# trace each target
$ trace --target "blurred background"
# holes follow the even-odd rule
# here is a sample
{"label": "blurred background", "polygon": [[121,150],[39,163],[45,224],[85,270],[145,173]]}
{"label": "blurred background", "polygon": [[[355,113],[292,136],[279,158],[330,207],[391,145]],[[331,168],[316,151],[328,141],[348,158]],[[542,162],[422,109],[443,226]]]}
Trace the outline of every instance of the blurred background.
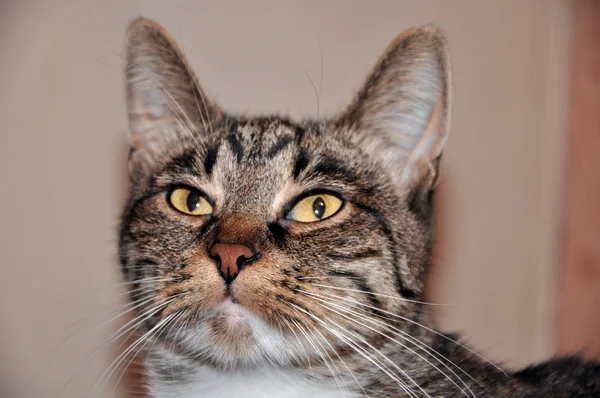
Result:
{"label": "blurred background", "polygon": [[[118,216],[127,189],[122,37],[130,19],[142,15],[159,21],[178,39],[206,89],[224,109],[251,114],[277,112],[295,117],[316,116],[318,103],[311,82],[323,82],[318,112],[330,115],[345,105],[388,43],[405,28],[433,22],[446,32],[450,45],[454,79],[452,129],[443,164],[444,179],[438,196],[440,229],[428,294],[431,301],[448,304],[435,314],[440,329],[461,332],[465,340],[490,359],[515,367],[567,352],[580,351],[591,357],[600,355],[600,4],[592,0],[403,1],[232,1],[0,1],[0,280],[0,398],[90,397],[108,374],[102,375],[124,348],[107,342],[124,320],[110,320],[120,312],[123,296],[116,252]],[[111,377],[100,396],[129,397],[127,382],[112,391],[120,371]]]}

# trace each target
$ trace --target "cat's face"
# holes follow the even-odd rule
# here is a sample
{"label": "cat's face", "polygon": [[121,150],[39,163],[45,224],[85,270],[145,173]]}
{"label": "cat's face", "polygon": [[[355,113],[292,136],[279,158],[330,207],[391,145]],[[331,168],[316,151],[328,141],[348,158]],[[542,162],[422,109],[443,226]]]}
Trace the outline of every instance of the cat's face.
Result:
{"label": "cat's face", "polygon": [[148,20],[137,20],[129,29],[127,54],[128,103],[132,149],[130,157],[131,196],[123,216],[120,245],[121,261],[127,278],[132,284],[132,296],[145,332],[165,348],[202,363],[221,368],[249,367],[267,363],[301,363],[307,360],[322,360],[325,354],[343,355],[351,345],[378,344],[380,327],[372,320],[388,311],[410,317],[414,300],[422,296],[424,274],[430,258],[432,226],[431,194],[437,178],[437,167],[448,126],[448,69],[444,41],[432,27],[410,31],[399,37],[377,64],[357,98],[343,113],[329,120],[297,123],[275,117],[246,119],[225,114],[205,95],[177,47],[161,28]]}

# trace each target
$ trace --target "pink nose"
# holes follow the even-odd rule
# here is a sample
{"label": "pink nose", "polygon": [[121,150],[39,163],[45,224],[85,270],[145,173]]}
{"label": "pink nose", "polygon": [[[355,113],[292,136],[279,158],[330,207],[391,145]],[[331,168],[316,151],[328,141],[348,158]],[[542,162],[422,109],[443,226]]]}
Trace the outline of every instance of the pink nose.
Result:
{"label": "pink nose", "polygon": [[229,243],[216,243],[211,246],[209,251],[211,256],[217,260],[220,273],[227,284],[231,283],[236,277],[244,266],[257,259],[257,253],[245,244]]}

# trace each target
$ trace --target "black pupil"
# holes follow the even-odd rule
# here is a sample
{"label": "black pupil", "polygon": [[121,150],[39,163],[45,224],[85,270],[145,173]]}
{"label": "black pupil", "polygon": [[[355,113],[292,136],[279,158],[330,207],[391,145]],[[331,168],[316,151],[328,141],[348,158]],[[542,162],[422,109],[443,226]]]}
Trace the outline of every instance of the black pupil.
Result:
{"label": "black pupil", "polygon": [[200,204],[200,193],[197,191],[190,191],[190,192],[187,197],[186,202],[187,207],[190,212],[192,212],[198,208]]}
{"label": "black pupil", "polygon": [[325,214],[326,206],[324,200],[320,197],[318,197],[313,203],[313,211],[317,219],[321,219],[324,215]]}

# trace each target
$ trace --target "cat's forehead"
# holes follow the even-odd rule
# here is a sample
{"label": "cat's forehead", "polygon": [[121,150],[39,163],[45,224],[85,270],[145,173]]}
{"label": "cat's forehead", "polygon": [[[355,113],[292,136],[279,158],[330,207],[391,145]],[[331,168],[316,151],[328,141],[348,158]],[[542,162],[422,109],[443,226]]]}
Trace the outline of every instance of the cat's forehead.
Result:
{"label": "cat's forehead", "polygon": [[239,135],[244,142],[257,145],[264,148],[269,147],[269,145],[282,139],[287,141],[295,138],[296,134],[301,132],[304,128],[297,124],[285,119],[274,117],[261,117],[263,118],[237,119],[231,121],[229,130],[225,133],[233,133]]}
{"label": "cat's forehead", "polygon": [[[296,122],[283,118],[273,117],[246,119],[229,119],[221,123],[209,136],[204,144],[205,150],[200,156],[206,156],[206,161],[209,169],[215,166],[228,167],[229,171],[252,169],[266,167],[272,172],[281,173],[299,167],[304,167],[309,158],[313,160],[325,154],[332,156],[353,158],[348,153],[352,144],[327,127],[325,122],[308,121]],[[299,171],[295,169],[294,173],[296,178]]]}
{"label": "cat's forehead", "polygon": [[291,149],[297,148],[301,145],[309,145],[319,140],[318,127],[315,123],[308,123],[301,124],[277,117],[262,117],[247,119],[231,119],[224,123],[212,144],[220,146],[228,146],[235,156],[237,163],[242,166],[260,163],[268,163],[274,159],[281,156],[282,152],[287,152]]}
{"label": "cat's forehead", "polygon": [[303,129],[296,125],[274,118],[258,118],[246,120],[231,120],[224,125],[207,152],[203,164],[210,167],[209,162],[214,162],[212,173],[209,177],[211,184],[222,191],[220,196],[239,204],[246,202],[251,203],[255,206],[271,197],[273,192],[281,188],[289,178],[291,174],[290,170],[297,152],[298,140],[303,133]]}

